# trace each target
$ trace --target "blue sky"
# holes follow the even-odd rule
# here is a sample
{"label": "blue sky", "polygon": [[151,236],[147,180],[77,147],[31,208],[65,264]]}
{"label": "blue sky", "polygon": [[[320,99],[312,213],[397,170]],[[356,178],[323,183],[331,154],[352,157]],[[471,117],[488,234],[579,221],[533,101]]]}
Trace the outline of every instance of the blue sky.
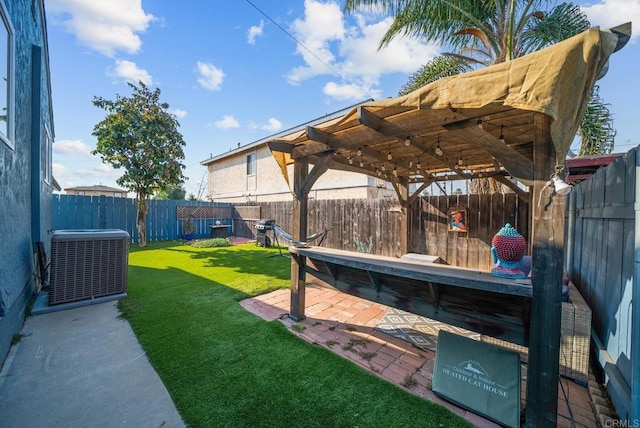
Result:
{"label": "blue sky", "polygon": [[[344,16],[342,1],[315,0],[281,1],[268,0],[200,1],[183,2],[167,0],[46,0],[55,128],[53,151],[54,175],[63,188],[84,185],[102,184],[117,187],[116,180],[121,174],[90,154],[96,142],[91,133],[94,125],[104,118],[105,112],[91,105],[94,95],[115,100],[116,94],[131,95],[126,82],[141,80],[151,86],[160,88],[162,101],[169,103],[181,125],[179,129],[185,140],[186,190],[190,193],[197,193],[206,171],[199,163],[207,158],[316,118],[369,98],[380,99],[394,96],[410,74],[446,48],[407,38],[398,38],[386,49],[377,51],[378,42],[390,24],[389,17],[364,13]],[[630,43],[611,58],[609,73],[598,82],[601,96],[610,106],[617,131],[616,152],[626,151],[640,143],[637,107],[640,93],[640,0],[575,1],[582,7],[592,24],[607,28],[632,20],[635,34]]]}

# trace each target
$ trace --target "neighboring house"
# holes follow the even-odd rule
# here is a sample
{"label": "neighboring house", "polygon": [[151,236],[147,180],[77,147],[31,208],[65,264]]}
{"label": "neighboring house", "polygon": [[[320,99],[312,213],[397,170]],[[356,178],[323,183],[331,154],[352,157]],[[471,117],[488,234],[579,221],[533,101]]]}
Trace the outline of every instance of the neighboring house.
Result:
{"label": "neighboring house", "polygon": [[94,185],[92,186],[81,186],[69,188],[64,188],[66,194],[70,195],[89,196],[98,196],[121,197],[126,198],[129,191],[125,190],[102,185]]}
{"label": "neighboring house", "polygon": [[54,135],[46,25],[43,0],[0,0],[0,101],[0,183],[3,201],[0,211],[0,235],[2,239],[0,250],[0,365],[4,360],[10,347],[13,336],[21,330],[28,302],[34,297],[39,285],[35,243],[42,242],[46,253],[50,252],[52,216],[52,187],[54,183],[51,164],[52,146]]}
{"label": "neighboring house", "polygon": [[[256,202],[290,201],[292,197],[291,189],[283,177],[281,170],[267,146],[267,142],[282,135],[287,135],[310,126],[317,125],[342,116],[348,111],[361,104],[360,103],[264,138],[210,158],[200,163],[208,168],[208,196],[212,201],[237,203]],[[329,170],[318,179],[309,194],[310,198],[323,199],[377,198],[395,196],[395,192],[389,183],[358,173],[334,170]]]}

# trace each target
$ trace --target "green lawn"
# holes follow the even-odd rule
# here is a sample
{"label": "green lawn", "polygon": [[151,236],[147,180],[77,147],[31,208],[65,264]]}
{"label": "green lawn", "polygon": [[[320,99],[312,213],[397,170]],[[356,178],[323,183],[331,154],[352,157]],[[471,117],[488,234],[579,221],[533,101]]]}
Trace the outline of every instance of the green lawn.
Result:
{"label": "green lawn", "polygon": [[282,257],[266,257],[277,253],[277,249],[264,249],[250,244],[218,248],[195,248],[174,242],[149,244],[145,249],[130,248],[128,297],[120,301],[120,309],[131,324],[148,357],[165,384],[185,422],[192,427],[433,427],[468,426],[466,422],[444,408],[421,399],[377,377],[323,348],[307,343],[288,331],[280,321],[267,322],[244,310],[238,303],[242,299],[289,286],[290,260]]}

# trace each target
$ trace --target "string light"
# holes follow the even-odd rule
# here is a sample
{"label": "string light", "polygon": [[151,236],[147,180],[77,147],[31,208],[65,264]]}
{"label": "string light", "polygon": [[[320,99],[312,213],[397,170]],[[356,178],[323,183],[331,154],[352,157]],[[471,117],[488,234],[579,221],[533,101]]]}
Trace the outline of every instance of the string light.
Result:
{"label": "string light", "polygon": [[398,166],[394,166],[393,173],[394,177],[397,177],[398,176],[397,167]]}
{"label": "string light", "polygon": [[348,162],[351,166],[353,163],[353,159],[350,157],[348,157]]}
{"label": "string light", "polygon": [[392,160],[393,158],[392,154],[389,150],[388,156],[387,154],[387,158],[388,160]]}
{"label": "string light", "polygon": [[364,163],[362,159],[359,164],[359,165],[361,168],[364,167]]}
{"label": "string light", "polygon": [[504,126],[505,125],[501,125],[501,132],[499,138],[500,142],[503,144],[505,144],[505,140],[503,132]]}
{"label": "string light", "polygon": [[411,143],[410,136],[407,136],[404,142],[404,144],[406,147],[410,146]]}
{"label": "string light", "polygon": [[440,146],[440,140],[438,137],[437,145],[435,149],[435,154],[438,156],[442,156],[443,154],[443,152]]}
{"label": "string light", "polygon": [[361,148],[358,148],[357,152],[357,156],[362,156],[362,152]]}

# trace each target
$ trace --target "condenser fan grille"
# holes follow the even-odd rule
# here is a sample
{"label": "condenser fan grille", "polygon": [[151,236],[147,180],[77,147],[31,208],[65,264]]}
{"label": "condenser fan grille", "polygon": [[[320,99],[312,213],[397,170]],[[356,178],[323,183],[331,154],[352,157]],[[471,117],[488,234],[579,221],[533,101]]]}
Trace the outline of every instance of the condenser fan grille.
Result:
{"label": "condenser fan grille", "polygon": [[118,230],[89,230],[85,231],[56,231],[52,237],[50,282],[49,293],[49,304],[56,304],[88,299],[126,292],[129,236],[126,232]]}

